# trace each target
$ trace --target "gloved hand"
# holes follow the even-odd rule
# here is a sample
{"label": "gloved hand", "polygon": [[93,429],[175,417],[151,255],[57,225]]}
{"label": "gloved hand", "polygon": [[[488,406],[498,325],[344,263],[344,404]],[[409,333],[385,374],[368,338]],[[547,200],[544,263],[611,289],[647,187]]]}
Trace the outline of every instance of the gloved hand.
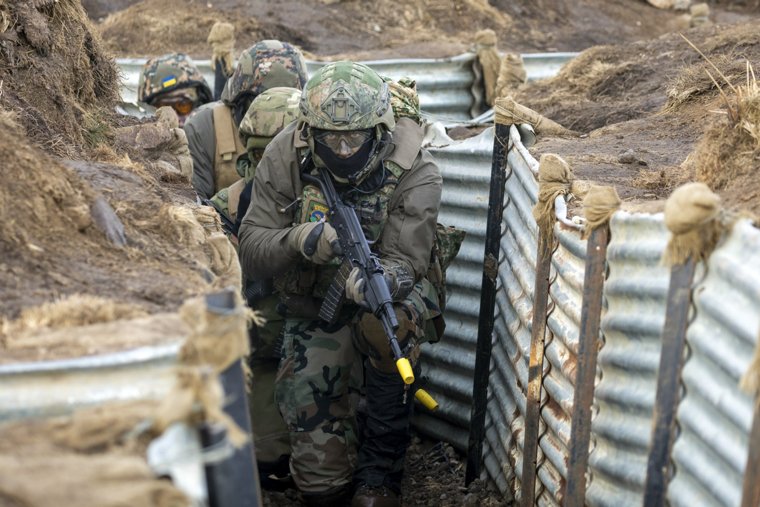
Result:
{"label": "gloved hand", "polygon": [[361,272],[358,267],[354,267],[347,278],[345,286],[346,298],[355,303],[361,305],[365,299],[364,293],[365,283],[365,279],[361,276]]}
{"label": "gloved hand", "polygon": [[326,264],[333,258],[341,253],[336,231],[328,222],[308,222],[293,227],[288,235],[289,246],[301,253],[307,259],[316,264]]}

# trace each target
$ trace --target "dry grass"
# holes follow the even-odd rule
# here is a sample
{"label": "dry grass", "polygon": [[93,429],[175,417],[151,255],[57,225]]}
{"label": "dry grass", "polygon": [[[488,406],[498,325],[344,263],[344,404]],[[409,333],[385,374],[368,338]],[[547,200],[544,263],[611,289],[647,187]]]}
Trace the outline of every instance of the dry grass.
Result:
{"label": "dry grass", "polygon": [[8,336],[20,334],[33,333],[45,329],[56,329],[69,328],[122,319],[132,318],[145,315],[145,311],[132,305],[120,303],[99,297],[81,294],[75,294],[65,298],[23,310],[19,318],[13,321],[3,320],[0,327],[0,335]]}
{"label": "dry grass", "polygon": [[725,116],[725,121],[719,122],[709,129],[698,145],[695,154],[696,174],[698,179],[719,190],[727,188],[730,184],[741,178],[756,174],[760,166],[760,90],[751,65],[747,61],[745,84],[734,87],[730,90],[722,92],[725,110],[716,112]]}
{"label": "dry grass", "polygon": [[713,64],[706,62],[691,66],[685,66],[676,78],[671,81],[667,89],[667,103],[663,109],[668,112],[673,111],[684,104],[706,94],[715,92],[718,88],[715,82],[711,77],[710,71],[714,66],[719,69],[723,75],[733,83],[739,82],[744,77],[745,65],[745,60],[729,55],[720,55],[711,59]]}

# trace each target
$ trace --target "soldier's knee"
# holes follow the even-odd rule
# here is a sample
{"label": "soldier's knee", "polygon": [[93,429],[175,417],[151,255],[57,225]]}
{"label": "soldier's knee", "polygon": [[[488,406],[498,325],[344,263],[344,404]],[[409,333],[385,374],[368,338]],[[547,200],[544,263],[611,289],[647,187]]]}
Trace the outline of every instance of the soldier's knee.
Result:
{"label": "soldier's knee", "polygon": [[[396,371],[395,359],[390,348],[388,337],[379,319],[370,313],[364,313],[359,319],[357,327],[359,343],[359,348],[369,356],[372,366],[385,373],[392,373]],[[396,337],[405,356],[414,364],[419,354],[419,340],[423,332],[423,323],[421,314],[416,310],[414,306],[405,302],[394,303],[394,308],[399,327],[396,332]]]}

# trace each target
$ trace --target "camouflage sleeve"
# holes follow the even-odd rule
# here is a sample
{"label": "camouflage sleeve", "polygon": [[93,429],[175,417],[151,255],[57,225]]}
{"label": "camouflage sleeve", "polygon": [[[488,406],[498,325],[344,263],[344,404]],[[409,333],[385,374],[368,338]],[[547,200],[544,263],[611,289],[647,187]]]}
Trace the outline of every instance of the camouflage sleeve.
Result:
{"label": "camouflage sleeve", "polygon": [[200,197],[208,199],[214,195],[214,161],[216,149],[212,109],[201,109],[187,119],[184,128],[193,162],[193,170],[192,185]]}
{"label": "camouflage sleeve", "polygon": [[380,256],[384,265],[389,267],[395,264],[406,270],[413,275],[415,281],[426,275],[433,245],[442,189],[442,180],[439,170],[432,157],[426,150],[421,150],[411,170],[402,177],[391,204],[391,210],[381,238]]}
{"label": "camouflage sleeve", "polygon": [[278,136],[266,149],[255,173],[252,186],[251,202],[239,228],[240,260],[244,275],[250,279],[261,278],[260,273],[267,277],[274,276],[283,272],[293,266],[294,262],[300,258],[300,254],[288,245],[288,235],[293,225],[295,206],[295,196],[301,194],[297,160],[282,149],[289,146],[284,136]]}

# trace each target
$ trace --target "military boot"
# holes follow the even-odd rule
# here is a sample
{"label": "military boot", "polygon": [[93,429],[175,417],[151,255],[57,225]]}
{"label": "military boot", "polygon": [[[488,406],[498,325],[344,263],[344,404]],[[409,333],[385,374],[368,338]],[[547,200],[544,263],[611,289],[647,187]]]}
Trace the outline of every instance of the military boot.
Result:
{"label": "military boot", "polygon": [[351,502],[351,507],[401,507],[400,497],[392,490],[384,486],[378,487],[373,487],[365,485],[361,485],[356,491]]}

